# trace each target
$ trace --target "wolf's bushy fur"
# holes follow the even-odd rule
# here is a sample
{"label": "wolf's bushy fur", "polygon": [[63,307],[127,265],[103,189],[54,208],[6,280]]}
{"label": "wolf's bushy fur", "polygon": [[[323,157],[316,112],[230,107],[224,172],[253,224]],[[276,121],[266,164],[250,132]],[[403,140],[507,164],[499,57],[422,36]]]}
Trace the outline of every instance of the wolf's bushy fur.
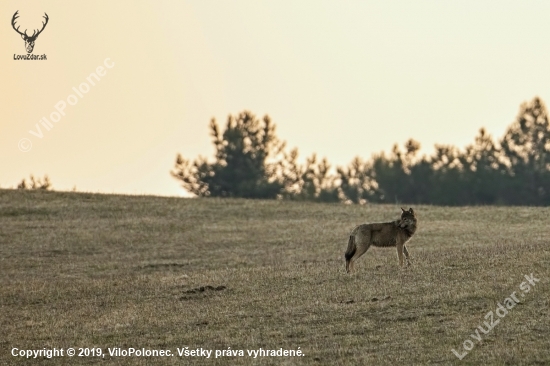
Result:
{"label": "wolf's bushy fur", "polygon": [[409,266],[410,264],[408,251],[405,245],[414,234],[417,228],[417,221],[416,216],[412,208],[408,210],[402,209],[401,218],[392,222],[363,224],[354,228],[350,234],[348,245],[345,255],[346,263],[346,272],[350,272],[353,267],[353,263],[368,250],[371,245],[382,247],[397,247],[397,252],[400,266],[403,266],[403,254]]}

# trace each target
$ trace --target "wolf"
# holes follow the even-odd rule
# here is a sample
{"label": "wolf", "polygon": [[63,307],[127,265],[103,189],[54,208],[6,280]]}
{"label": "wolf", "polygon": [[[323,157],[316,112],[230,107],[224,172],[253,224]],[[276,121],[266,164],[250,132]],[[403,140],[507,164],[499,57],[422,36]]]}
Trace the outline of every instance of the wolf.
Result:
{"label": "wolf", "polygon": [[417,219],[413,209],[406,210],[402,208],[401,218],[392,222],[363,224],[354,228],[350,234],[347,249],[345,253],[346,265],[346,271],[348,274],[353,267],[353,263],[368,250],[371,245],[379,247],[397,247],[397,252],[400,266],[403,266],[403,254],[409,266],[410,264],[409,257],[409,253],[405,245],[415,233],[417,228]]}

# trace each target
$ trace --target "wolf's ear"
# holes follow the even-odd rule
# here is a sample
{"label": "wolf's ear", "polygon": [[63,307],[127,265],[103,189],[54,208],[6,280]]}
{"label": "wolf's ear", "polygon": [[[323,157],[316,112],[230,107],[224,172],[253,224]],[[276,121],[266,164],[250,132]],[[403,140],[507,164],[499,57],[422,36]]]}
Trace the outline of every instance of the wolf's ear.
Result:
{"label": "wolf's ear", "polygon": [[406,210],[401,207],[402,212],[406,212]]}
{"label": "wolf's ear", "polygon": [[412,206],[409,210],[410,213],[413,214],[414,214],[414,212],[412,208]]}

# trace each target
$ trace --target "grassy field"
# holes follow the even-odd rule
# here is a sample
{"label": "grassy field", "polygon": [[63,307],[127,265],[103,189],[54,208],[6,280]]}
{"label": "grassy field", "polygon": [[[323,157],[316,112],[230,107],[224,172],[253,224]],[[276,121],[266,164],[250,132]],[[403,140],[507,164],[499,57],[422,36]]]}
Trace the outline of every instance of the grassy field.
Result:
{"label": "grassy field", "polygon": [[[550,208],[466,207],[461,208],[414,206],[420,225],[408,248],[414,258],[411,268],[399,269],[395,249],[372,248],[356,263],[354,275],[345,274],[343,257],[350,229],[360,223],[393,220],[399,216],[400,207],[384,205],[352,206],[348,205],[221,199],[190,199],[0,190],[0,364],[97,364],[298,365],[425,365],[432,364],[497,365],[550,364]],[[108,350],[129,348],[171,350],[173,357],[110,357]],[[48,361],[43,355],[35,359],[11,356],[12,350],[64,349],[65,355]],[[300,350],[304,355],[293,357],[248,356],[247,350]],[[105,356],[67,357],[67,348],[100,348]],[[178,348],[213,350],[211,358],[178,356]],[[515,291],[520,302],[505,313],[497,308]],[[527,293],[519,288],[530,273],[539,280]],[[243,350],[244,356],[215,356],[215,350]],[[485,334],[477,328],[492,320],[486,315],[492,311],[496,325]],[[472,349],[460,360],[451,350],[463,355],[468,347]]]}

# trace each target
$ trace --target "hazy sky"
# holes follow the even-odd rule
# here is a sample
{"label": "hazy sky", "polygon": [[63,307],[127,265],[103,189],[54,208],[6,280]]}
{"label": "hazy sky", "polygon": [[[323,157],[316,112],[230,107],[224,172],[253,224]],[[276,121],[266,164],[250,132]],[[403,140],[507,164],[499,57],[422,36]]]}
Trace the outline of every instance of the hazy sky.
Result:
{"label": "hazy sky", "polygon": [[[0,188],[13,187],[25,176],[49,174],[55,190],[76,189],[80,191],[180,195],[183,190],[169,174],[178,152],[188,158],[213,155],[208,126],[211,117],[224,124],[228,115],[250,110],[259,117],[268,114],[277,126],[277,135],[292,147],[298,147],[302,158],[315,152],[337,165],[347,165],[355,156],[370,157],[373,152],[389,151],[394,143],[402,144],[410,137],[420,141],[424,151],[431,154],[434,142],[464,146],[471,143],[482,125],[497,139],[514,119],[521,103],[538,96],[550,104],[550,2],[546,1],[256,1],[9,1],[1,0],[0,16]],[[11,26],[11,18],[18,9],[20,30],[39,28],[45,11],[50,21],[35,42],[34,55],[46,55],[48,60],[14,60],[14,55],[26,55],[24,42]],[[102,65],[101,76],[86,81]],[[42,116],[54,127],[46,130]],[[79,97],[73,88],[85,90]]]}

